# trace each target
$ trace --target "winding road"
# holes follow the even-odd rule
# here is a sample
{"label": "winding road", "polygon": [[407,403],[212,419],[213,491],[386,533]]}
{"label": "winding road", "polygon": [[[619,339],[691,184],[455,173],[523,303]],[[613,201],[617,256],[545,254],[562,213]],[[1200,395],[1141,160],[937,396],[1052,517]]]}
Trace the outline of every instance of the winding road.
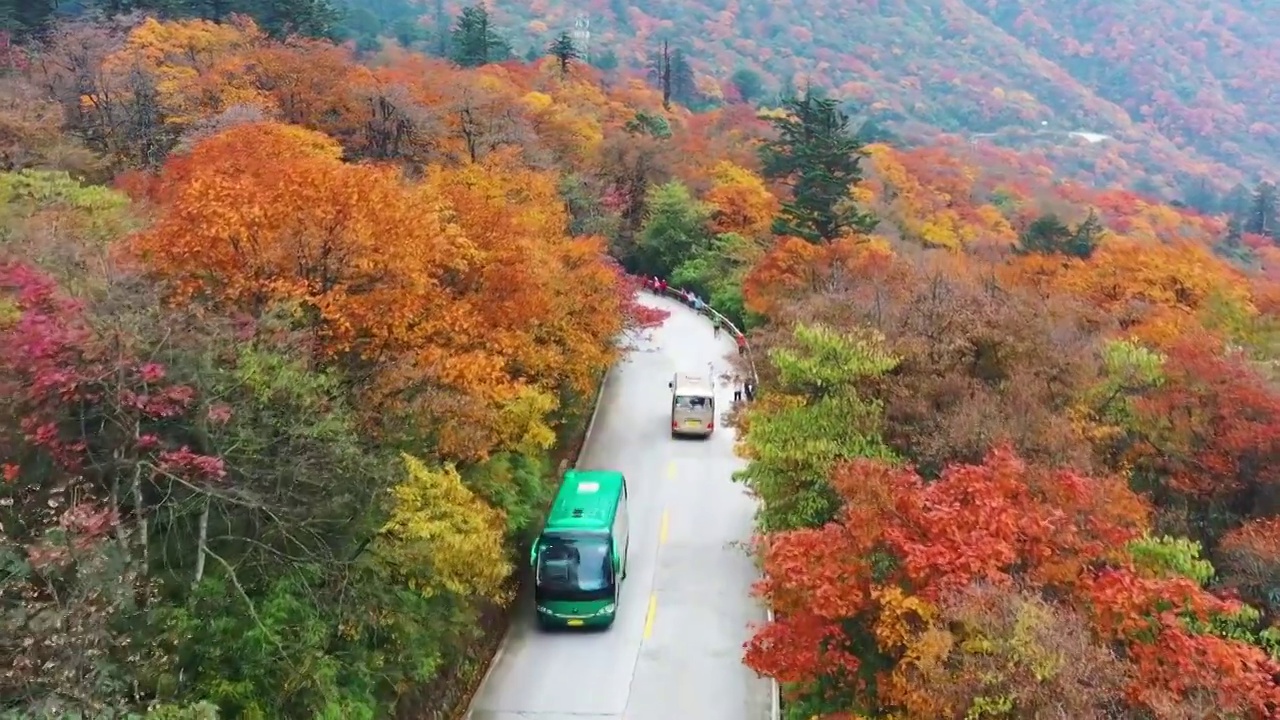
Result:
{"label": "winding road", "polygon": [[[671,317],[610,371],[578,467],[620,469],[628,478],[632,529],[629,570],[614,626],[603,632],[544,632],[537,629],[529,593],[520,599],[511,629],[467,713],[469,720],[768,720],[772,707],[772,685],[741,664],[743,643],[750,637],[750,625],[764,621],[764,610],[748,592],[757,572],[744,547],[751,534],[755,502],[730,475],[744,464],[733,453],[733,429],[718,427],[709,440],[675,440],[669,436],[670,398],[667,384],[675,371],[703,372],[711,362],[717,376],[727,371],[734,345],[728,332],[715,339],[709,321],[674,300],[645,295],[644,303],[671,311]],[[717,381],[717,402],[721,413],[731,405],[732,389],[727,382]]]}

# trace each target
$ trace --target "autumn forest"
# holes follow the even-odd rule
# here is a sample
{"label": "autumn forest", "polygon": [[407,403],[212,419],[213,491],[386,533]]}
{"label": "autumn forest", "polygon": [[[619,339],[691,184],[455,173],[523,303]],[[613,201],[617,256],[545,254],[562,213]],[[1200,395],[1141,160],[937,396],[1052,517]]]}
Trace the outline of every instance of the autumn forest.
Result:
{"label": "autumn forest", "polygon": [[[835,0],[653,0],[632,4],[609,0],[492,0],[498,22],[533,37],[552,35],[582,15],[589,20],[590,40],[602,67],[652,68],[655,49],[666,40],[686,58],[689,70],[684,96],[695,103],[737,98],[754,101],[811,84],[831,90],[862,117],[910,142],[955,141],[989,143],[1030,153],[1062,175],[1099,185],[1137,187],[1154,196],[1184,202],[1205,183],[1221,191],[1270,173],[1280,160],[1279,104],[1272,89],[1280,75],[1280,46],[1272,29],[1280,20],[1273,3],[1244,0],[1071,0],[862,0],[854,3]],[[435,8],[455,13],[461,0],[436,4]]]}
{"label": "autumn forest", "polygon": [[[520,566],[564,469],[579,449],[601,379],[633,338],[666,318],[636,299],[642,275],[693,291],[746,330],[760,393],[732,416],[746,468],[736,476],[760,501],[753,551],[763,572],[755,592],[776,614],[742,650],[746,666],[781,683],[785,718],[932,720],[969,718],[1262,719],[1280,715],[1280,205],[1255,158],[1169,194],[1171,165],[1111,157],[1113,173],[1081,172],[1053,151],[889,131],[863,109],[899,100],[854,82],[725,93],[750,81],[726,61],[721,85],[708,83],[709,61],[670,43],[647,46],[637,67],[585,58],[554,8],[532,29],[477,5],[451,11],[445,22],[386,1],[365,16],[243,0],[214,13],[199,2],[84,3],[0,16],[0,316],[0,717],[170,719],[452,717],[464,707],[505,629]],[[1196,103],[1156,102],[1173,149],[1205,128]],[[1026,1],[1027,17],[1053,5]]]}

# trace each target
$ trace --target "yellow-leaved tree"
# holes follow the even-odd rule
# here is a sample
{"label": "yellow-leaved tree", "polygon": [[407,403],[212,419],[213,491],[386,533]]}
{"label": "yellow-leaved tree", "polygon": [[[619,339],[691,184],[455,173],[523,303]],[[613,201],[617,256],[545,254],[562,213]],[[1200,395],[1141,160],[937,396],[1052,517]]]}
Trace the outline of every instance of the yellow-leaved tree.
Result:
{"label": "yellow-leaved tree", "polygon": [[758,175],[734,163],[722,161],[713,169],[714,183],[703,199],[714,207],[713,228],[717,233],[738,233],[748,238],[758,238],[768,235],[773,217],[777,214],[780,204]]}
{"label": "yellow-leaved tree", "polygon": [[[420,193],[444,202],[446,220],[468,240],[475,261],[453,274],[454,286],[475,300],[478,341],[464,347],[472,361],[454,366],[472,373],[470,378],[457,374],[454,385],[487,403],[458,409],[455,417],[473,418],[475,422],[454,422],[437,430],[439,446],[452,457],[482,459],[490,449],[547,449],[554,441],[550,415],[559,408],[561,391],[570,390],[583,397],[591,392],[595,378],[616,359],[614,337],[621,331],[618,278],[607,264],[603,246],[593,240],[574,238],[568,233],[569,220],[552,174],[523,168],[509,151],[499,151],[477,163],[429,169]],[[474,374],[478,367],[489,368],[489,377]]]}
{"label": "yellow-leaved tree", "polygon": [[504,603],[511,599],[504,585],[513,568],[504,547],[504,515],[470,491],[452,465],[432,469],[412,455],[402,454],[406,475],[403,481],[392,488],[388,520],[383,526],[372,551],[381,567],[415,590],[429,596],[446,593]]}
{"label": "yellow-leaved tree", "polygon": [[154,77],[156,95],[168,123],[182,128],[236,105],[253,105],[269,110],[274,109],[268,95],[253,82],[252,64],[248,51],[262,44],[267,37],[250,18],[235,15],[228,23],[218,23],[201,19],[161,22],[150,17],[131,31],[122,49],[107,59],[105,69],[110,72],[127,73],[136,69],[146,71]]}

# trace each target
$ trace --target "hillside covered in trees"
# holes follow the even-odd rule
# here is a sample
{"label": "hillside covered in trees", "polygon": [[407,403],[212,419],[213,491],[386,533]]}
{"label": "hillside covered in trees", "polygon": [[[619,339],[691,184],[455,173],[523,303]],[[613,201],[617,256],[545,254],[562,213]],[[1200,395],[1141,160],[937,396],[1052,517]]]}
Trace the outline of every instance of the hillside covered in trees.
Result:
{"label": "hillside covered in trees", "polygon": [[[1058,174],[1099,186],[1128,188],[1174,201],[1272,178],[1280,156],[1279,108],[1272,89],[1280,72],[1280,43],[1269,29],[1280,22],[1273,4],[1228,0],[1145,0],[1127,5],[1090,0],[1062,4],[1035,0],[870,0],[853,4],[815,0],[771,4],[762,0],[656,0],[638,5],[599,0],[589,2],[492,0],[488,4],[495,53],[532,60],[563,32],[576,32],[585,60],[609,74],[621,67],[659,80],[658,59],[665,42],[675,56],[674,95],[681,104],[698,108],[736,101],[776,106],[777,97],[813,84],[848,102],[857,117],[912,143],[932,144],[941,136],[1045,154]],[[293,3],[250,0],[76,0],[61,3],[0,1],[0,26],[20,37],[41,33],[52,19],[88,13],[154,12],[225,20],[232,13],[248,14],[271,34],[300,33],[355,43],[361,50],[376,50],[385,40],[441,57],[453,57],[451,30],[464,5],[460,0],[301,0]]]}
{"label": "hillside covered in trees", "polygon": [[1280,703],[1280,239],[1275,186],[1264,182],[1216,199],[1212,214],[1062,177],[1052,156],[944,138],[930,145],[871,142],[830,98],[803,93],[760,108],[730,101],[692,112],[643,72],[591,67],[563,37],[500,33],[479,7],[449,18],[448,60],[399,47],[301,37],[247,2],[260,21],[146,17],[34,22],[22,45],[6,46],[0,85],[0,525],[0,713],[33,718],[373,718],[458,710],[502,631],[513,571],[577,442],[601,373],[620,356],[616,340],[665,319],[636,304],[634,274],[659,275],[696,292],[747,328],[762,383],[757,401],[735,412],[746,484],[759,498],[760,597],[778,613],[744,650],[745,663],[782,681],[788,718],[1074,717],[1175,720],[1276,717]]}
{"label": "hillside covered in trees", "polygon": [[[1280,162],[1280,106],[1272,89],[1280,72],[1279,10],[1273,4],[1228,0],[1145,0],[1138,2],[1011,0],[868,0],[862,2],[733,0],[657,0],[641,3],[495,0],[495,20],[518,33],[554,33],[571,27],[580,12],[590,21],[592,54],[633,67],[645,67],[663,40],[686,53],[704,95],[723,97],[744,93],[757,102],[784,89],[817,84],[856,104],[860,111],[913,140],[944,132],[1022,148],[1045,147],[1063,156],[1057,166],[1109,184],[1142,183],[1172,199],[1180,197],[1194,180],[1255,181]],[[1110,137],[1100,144],[1073,131]]]}

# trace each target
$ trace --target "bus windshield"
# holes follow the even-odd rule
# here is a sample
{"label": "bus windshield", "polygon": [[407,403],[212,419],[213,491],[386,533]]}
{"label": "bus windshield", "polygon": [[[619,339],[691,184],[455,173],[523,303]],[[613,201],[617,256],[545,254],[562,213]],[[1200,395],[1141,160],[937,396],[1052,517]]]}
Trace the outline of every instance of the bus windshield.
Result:
{"label": "bus windshield", "polygon": [[547,532],[539,539],[535,577],[535,594],[539,600],[585,601],[611,599],[614,594],[609,535],[602,533],[587,533]]}

